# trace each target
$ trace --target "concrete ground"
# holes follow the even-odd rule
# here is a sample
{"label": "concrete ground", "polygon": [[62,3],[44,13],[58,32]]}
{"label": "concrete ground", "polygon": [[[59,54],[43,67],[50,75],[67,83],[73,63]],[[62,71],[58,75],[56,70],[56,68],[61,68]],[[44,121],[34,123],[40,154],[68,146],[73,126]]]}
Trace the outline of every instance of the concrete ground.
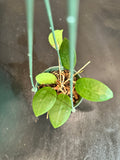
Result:
{"label": "concrete ground", "polygon": [[[87,61],[91,60],[92,62],[85,70],[82,74],[83,77],[89,77],[97,79],[108,85],[114,91],[114,98],[106,102],[100,103],[89,102],[84,99],[74,115],[73,113],[66,124],[57,129],[53,129],[51,125],[44,115],[37,119],[36,119],[32,111],[32,100],[33,94],[31,91],[31,85],[29,77],[28,59],[27,52],[27,40],[26,21],[24,0],[0,0],[0,160],[120,160],[120,80],[120,4],[120,0],[81,0],[80,7],[80,13],[78,29],[77,54],[77,63],[76,70],[83,66]],[[48,43],[47,37],[50,31],[45,8],[43,1],[35,0],[35,7],[34,32],[34,76],[51,66],[57,65],[57,55]],[[68,36],[68,32],[66,20],[66,5],[64,0],[52,0],[51,5],[54,19],[55,29],[64,29],[64,36]]]}

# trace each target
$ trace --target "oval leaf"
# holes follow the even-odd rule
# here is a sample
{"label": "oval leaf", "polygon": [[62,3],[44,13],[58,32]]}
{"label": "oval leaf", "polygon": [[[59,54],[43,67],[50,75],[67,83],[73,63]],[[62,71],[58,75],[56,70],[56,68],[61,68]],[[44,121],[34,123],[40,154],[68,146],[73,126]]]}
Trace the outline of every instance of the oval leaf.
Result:
{"label": "oval leaf", "polygon": [[50,87],[45,87],[37,91],[33,98],[32,107],[33,107],[33,111],[36,117],[40,116],[41,115],[42,115],[50,110],[53,106],[56,100],[56,95],[57,97],[55,90]]}
{"label": "oval leaf", "polygon": [[56,76],[51,73],[41,73],[37,75],[36,78],[37,83],[42,84],[55,84],[57,80]]}
{"label": "oval leaf", "polygon": [[54,105],[50,111],[49,110],[49,115],[50,121],[53,127],[56,128],[60,127],[61,126],[67,121],[71,113],[72,108],[71,105],[71,101],[69,97],[69,96],[63,94],[59,94]]}
{"label": "oval leaf", "polygon": [[[61,62],[64,68],[69,69],[70,69],[70,62],[69,49],[69,40],[66,38],[65,37],[61,45],[59,53],[60,53]],[[74,50],[74,68],[76,64],[76,53]]]}
{"label": "oval leaf", "polygon": [[112,98],[113,97],[113,93],[106,85],[99,81],[91,78],[81,78],[77,80],[75,87],[76,90],[79,95],[87,100],[91,101],[100,102],[108,100]]}
{"label": "oval leaf", "polygon": [[[59,49],[63,40],[62,33],[63,35],[63,30],[55,30],[54,33],[55,31],[56,42],[57,40],[58,49]],[[52,32],[51,32],[48,37],[48,40],[51,46],[56,49],[54,41]]]}

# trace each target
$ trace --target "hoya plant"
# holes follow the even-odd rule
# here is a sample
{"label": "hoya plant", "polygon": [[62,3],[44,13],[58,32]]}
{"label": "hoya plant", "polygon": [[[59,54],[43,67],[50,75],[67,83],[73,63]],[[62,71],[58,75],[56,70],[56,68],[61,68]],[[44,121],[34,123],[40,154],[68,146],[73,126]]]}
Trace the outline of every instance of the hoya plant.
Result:
{"label": "hoya plant", "polygon": [[[36,117],[38,117],[46,113],[47,113],[47,118],[49,117],[50,122],[54,128],[57,128],[61,126],[67,121],[71,114],[80,103],[83,98],[90,101],[97,102],[101,102],[106,101],[112,98],[113,97],[113,93],[110,88],[101,82],[95,79],[83,77],[82,79],[80,75],[79,75],[83,70],[90,62],[89,62],[79,70],[78,71],[74,71],[73,80],[73,98],[74,110],[72,107],[70,96],[70,74],[69,69],[70,71],[69,50],[69,40],[66,38],[63,39],[63,30],[55,30],[55,36],[56,38],[60,56],[58,61],[59,65],[58,67],[53,67],[48,69],[42,73],[41,73],[36,76],[37,87],[37,91],[34,96],[33,99],[32,103],[33,111]],[[48,40],[51,46],[56,50],[56,48],[53,37],[52,33],[50,33],[48,37]],[[74,68],[76,64],[76,53],[74,50]]]}

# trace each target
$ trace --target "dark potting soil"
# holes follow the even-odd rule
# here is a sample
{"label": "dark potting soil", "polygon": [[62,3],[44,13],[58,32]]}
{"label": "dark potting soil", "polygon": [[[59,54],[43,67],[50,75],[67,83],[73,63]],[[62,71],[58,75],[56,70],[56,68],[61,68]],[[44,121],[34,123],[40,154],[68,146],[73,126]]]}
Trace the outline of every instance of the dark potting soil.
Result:
{"label": "dark potting soil", "polygon": [[[63,83],[60,83],[60,78],[59,71],[54,71],[50,73],[54,74],[57,78],[57,83],[55,84],[39,84],[38,86],[38,90],[44,87],[49,87],[47,86],[51,87],[56,91],[57,95],[61,94],[65,94],[69,96],[70,98],[70,80],[67,80],[70,78],[70,74],[68,70],[63,70],[65,71],[61,71],[61,82]],[[76,81],[78,78],[75,76],[73,79],[73,103],[74,105],[77,104],[80,98],[80,97],[77,93],[75,89],[75,85]]]}

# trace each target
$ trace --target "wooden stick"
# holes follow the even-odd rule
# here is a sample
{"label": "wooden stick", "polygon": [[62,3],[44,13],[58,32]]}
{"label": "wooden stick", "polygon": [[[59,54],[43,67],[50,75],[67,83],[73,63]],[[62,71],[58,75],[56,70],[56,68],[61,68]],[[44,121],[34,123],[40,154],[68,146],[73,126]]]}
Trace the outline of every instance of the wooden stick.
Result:
{"label": "wooden stick", "polygon": [[[85,65],[76,72],[73,76],[74,77],[78,74],[82,72],[83,72],[83,70],[87,65],[91,63],[91,61],[88,61]],[[71,78],[67,79],[64,83],[64,84],[70,80],[70,79]]]}
{"label": "wooden stick", "polygon": [[46,119],[48,119],[49,116],[48,113],[47,111]]}
{"label": "wooden stick", "polygon": [[73,77],[80,73],[85,67],[91,63],[91,61],[88,61],[85,65],[76,72],[73,76]]}

